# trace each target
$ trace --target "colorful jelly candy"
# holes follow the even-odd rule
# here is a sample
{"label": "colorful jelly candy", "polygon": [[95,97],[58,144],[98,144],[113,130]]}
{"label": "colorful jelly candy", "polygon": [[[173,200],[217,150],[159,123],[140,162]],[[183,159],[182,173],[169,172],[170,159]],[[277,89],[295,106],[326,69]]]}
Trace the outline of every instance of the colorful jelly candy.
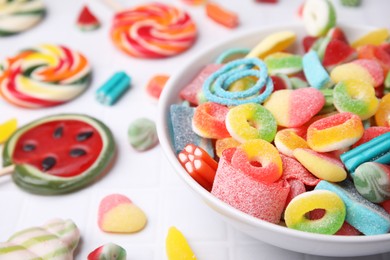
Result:
{"label": "colorful jelly candy", "polygon": [[296,35],[294,32],[290,31],[281,31],[269,35],[263,39],[252,49],[251,50],[246,57],[247,58],[251,58],[255,57],[263,59],[264,58],[269,55],[273,53],[282,51],[286,49],[294,43],[296,39]]}
{"label": "colorful jelly candy", "polygon": [[378,126],[390,127],[390,93],[388,94],[387,94],[383,97],[382,98],[379,103],[378,109],[375,115],[375,121]]}
{"label": "colorful jelly candy", "polygon": [[325,0],[307,0],[304,4],[302,13],[305,27],[308,34],[312,36],[322,36],[326,34],[329,30],[335,26],[336,22],[336,14],[335,10],[331,1]]}
{"label": "colorful jelly candy", "polygon": [[318,90],[314,88],[301,88],[303,89],[291,90],[280,90],[272,93],[269,97],[264,104],[264,107],[270,111],[275,118],[278,125],[286,127],[297,127],[301,126],[307,122],[315,115],[320,111],[325,103],[325,99],[322,93]]}
{"label": "colorful jelly candy", "polygon": [[80,233],[77,227],[73,221],[69,220],[54,219],[49,221],[45,225],[38,227],[32,227],[15,233],[5,242],[0,243],[0,259],[53,259],[64,260],[73,259],[73,253],[78,245],[80,238]]}
{"label": "colorful jelly candy", "polygon": [[249,103],[240,105],[234,107],[229,110],[226,117],[226,127],[231,136],[235,139],[240,142],[244,142],[253,139],[263,139],[270,142],[274,139],[276,133],[277,127],[276,122],[272,114],[266,109],[262,105],[255,103]]}
{"label": "colorful jelly candy", "polygon": [[111,31],[111,39],[116,47],[128,55],[139,58],[159,58],[170,57],[181,53],[191,47],[197,38],[197,28],[194,22],[186,12],[173,6],[157,2],[142,5],[123,10],[115,14]]}
{"label": "colorful jelly candy", "polygon": [[131,79],[125,72],[121,71],[116,73],[107,80],[101,87],[97,89],[96,94],[96,98],[99,103],[110,106],[116,103],[121,96],[130,88]]}
{"label": "colorful jelly candy", "polygon": [[356,115],[349,112],[342,112],[344,113],[335,114],[321,119],[316,121],[310,125],[307,131],[307,142],[310,148],[315,151],[322,152],[328,152],[349,147],[361,138],[363,134],[364,130],[362,122],[360,118]]}
{"label": "colorful jelly candy", "polygon": [[207,2],[205,7],[206,15],[214,21],[220,24],[229,28],[233,28],[237,27],[239,23],[239,19],[238,15],[234,12],[230,10],[229,10],[222,6],[214,2]]}
{"label": "colorful jelly candy", "polygon": [[355,187],[360,194],[365,198],[370,201],[374,203],[381,203],[385,201],[390,199],[390,166],[374,162],[367,162],[358,166],[353,173],[351,173]]}
{"label": "colorful jelly candy", "polygon": [[149,81],[146,86],[146,91],[149,96],[156,100],[158,100],[164,87],[169,78],[169,76],[167,75],[154,75]]}
{"label": "colorful jelly candy", "polygon": [[138,151],[145,151],[152,148],[158,144],[158,140],[156,126],[155,122],[147,118],[139,118],[130,123],[128,130],[128,138],[129,142],[134,149]]}
{"label": "colorful jelly candy", "polygon": [[0,125],[0,144],[2,144],[7,141],[10,136],[17,130],[17,121],[14,117],[14,119],[11,119],[1,124]]}
{"label": "colorful jelly candy", "polygon": [[100,22],[95,15],[91,12],[87,5],[84,5],[77,19],[77,21],[76,23],[78,28],[82,31],[92,31],[98,29],[100,26]]}
{"label": "colorful jelly candy", "polygon": [[339,112],[350,112],[355,114],[359,116],[363,120],[367,119],[371,117],[377,112],[379,101],[376,97],[374,87],[368,83],[363,81],[352,79],[339,81],[334,88],[333,93],[333,101],[334,105]]}
{"label": "colorful jelly candy", "polygon": [[320,180],[315,176],[308,171],[304,166],[295,159],[291,157],[285,156],[281,154],[283,173],[282,178],[286,180],[290,180],[294,179],[298,180],[305,185],[313,187],[318,184]]}
{"label": "colorful jelly candy", "polygon": [[[89,84],[91,77],[91,70],[90,65],[86,57],[80,53],[64,46],[47,44],[27,48],[15,56],[7,59],[2,65],[2,69],[0,72],[0,95],[8,102],[19,107],[30,108],[38,108],[56,106],[67,102],[75,98],[85,91]],[[35,66],[38,62],[41,66]]]}
{"label": "colorful jelly candy", "polygon": [[370,44],[375,45],[379,45],[389,38],[390,34],[388,29],[384,28],[378,28],[380,29],[373,30],[366,34],[362,36],[353,42],[351,44],[352,47],[357,48],[366,45]]}
{"label": "colorful jelly candy", "polygon": [[216,140],[215,145],[216,155],[219,157],[221,157],[223,151],[229,148],[231,148],[239,146],[242,143],[231,137],[227,138],[225,138]]}
{"label": "colorful jelly candy", "polygon": [[217,168],[218,168],[218,163],[205,151],[203,149],[192,144],[188,144],[178,155],[179,160],[184,169],[188,172],[191,177],[207,190],[210,191],[212,187]]}
{"label": "colorful jelly candy", "polygon": [[[325,190],[314,190],[299,195],[292,199],[290,203],[287,206],[284,215],[286,225],[290,228],[313,233],[326,234],[335,234],[340,229],[344,222],[346,214],[346,208],[343,201],[336,193]],[[315,209],[325,209],[325,214],[321,219],[315,220],[311,220],[306,217],[306,214]]]}
{"label": "colorful jelly candy", "polygon": [[193,251],[181,231],[180,231],[175,227],[173,226],[169,228],[168,233],[166,239],[166,252],[168,260],[173,260],[186,259],[191,260],[189,259],[195,260],[197,259]]}
{"label": "colorful jelly candy", "polygon": [[346,216],[345,220],[354,227],[364,234],[366,235],[387,234],[390,230],[390,216],[382,207],[370,202],[361,196],[356,190],[352,182],[347,179],[347,180],[337,183],[328,182],[324,180],[320,181],[314,190],[326,190],[334,192],[341,198],[345,205],[346,209]]}
{"label": "colorful jelly candy", "polygon": [[[232,159],[238,148],[231,148],[225,150],[222,154],[214,181],[211,193],[222,201],[239,210],[250,215],[272,223],[279,223],[286,201],[290,189],[287,182],[282,180],[269,184],[263,182],[261,174],[254,176],[243,171],[246,169],[236,168],[232,163]],[[239,160],[240,162],[238,166],[241,167],[243,163],[246,168],[252,167],[263,168],[263,172],[266,172],[269,176],[269,168],[267,172],[264,167],[251,166],[249,161],[243,153],[239,153],[244,156],[243,161]],[[257,141],[268,144],[264,147],[272,146],[271,150],[275,148],[270,144],[259,139]],[[276,177],[280,168],[277,165],[274,176]],[[266,166],[270,168],[271,164]]]}
{"label": "colorful jelly candy", "polygon": [[12,177],[16,184],[29,192],[49,195],[67,193],[85,187],[103,176],[110,168],[115,158],[116,147],[112,133],[106,125],[97,119],[82,114],[60,114],[46,117],[36,120],[18,129],[5,143],[3,155],[3,166],[16,165]]}
{"label": "colorful jelly candy", "polygon": [[302,57],[299,55],[295,55],[288,53],[280,52],[276,52],[278,53],[274,53],[267,56],[264,61],[268,69],[269,73],[269,74],[274,75],[278,73],[289,75],[297,73],[301,71],[302,71]]}
{"label": "colorful jelly candy", "polygon": [[329,71],[333,71],[331,70],[338,65],[349,62],[357,57],[357,53],[355,49],[354,49],[346,42],[341,40],[335,39],[331,39],[327,45],[324,54],[322,61],[323,66]]}
{"label": "colorful jelly candy", "polygon": [[201,104],[195,108],[194,115],[192,119],[192,128],[194,132],[200,136],[205,138],[218,139],[230,137],[230,135],[226,127],[225,120],[229,110],[226,106],[216,103],[212,102],[208,102]]}
{"label": "colorful jelly candy", "polygon": [[303,56],[303,70],[307,80],[310,86],[317,89],[327,88],[333,85],[333,83],[328,73],[325,68],[324,68],[318,55],[314,50],[311,50]]}
{"label": "colorful jelly candy", "polygon": [[279,151],[281,153],[288,156],[293,157],[293,151],[298,148],[309,148],[309,147],[305,139],[300,136],[299,135],[297,130],[292,128],[288,128],[286,129],[280,130],[276,133],[274,143],[276,147]]}
{"label": "colorful jelly candy", "polygon": [[107,196],[102,199],[99,205],[98,216],[98,225],[101,230],[105,232],[116,233],[132,233],[137,232],[143,229],[147,222],[147,218],[144,212],[127,197],[123,195],[119,194],[112,194]]}
{"label": "colorful jelly candy", "polygon": [[374,127],[369,127],[365,129],[362,137],[354,144],[353,144],[352,148],[354,148],[373,139],[374,138],[379,136],[385,133],[390,132],[390,127],[372,126]]}
{"label": "colorful jelly candy", "polygon": [[87,259],[90,260],[126,260],[126,258],[127,254],[125,249],[120,246],[113,243],[108,243],[97,248],[89,254],[88,255]]}

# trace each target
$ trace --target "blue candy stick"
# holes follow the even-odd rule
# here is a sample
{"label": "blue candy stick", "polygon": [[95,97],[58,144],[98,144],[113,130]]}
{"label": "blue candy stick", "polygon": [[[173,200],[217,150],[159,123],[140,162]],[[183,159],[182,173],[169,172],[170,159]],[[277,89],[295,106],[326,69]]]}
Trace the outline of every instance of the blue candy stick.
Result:
{"label": "blue candy stick", "polygon": [[124,94],[126,90],[130,88],[131,79],[125,72],[121,71],[116,73],[96,91],[96,97],[98,101],[99,102],[105,105],[110,105],[110,106],[116,103],[119,98]]}

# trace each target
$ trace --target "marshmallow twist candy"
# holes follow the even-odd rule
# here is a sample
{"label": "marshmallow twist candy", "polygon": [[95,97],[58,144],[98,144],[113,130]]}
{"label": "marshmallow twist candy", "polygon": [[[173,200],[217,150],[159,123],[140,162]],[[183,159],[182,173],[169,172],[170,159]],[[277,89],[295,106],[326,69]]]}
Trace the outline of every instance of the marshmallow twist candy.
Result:
{"label": "marshmallow twist candy", "polygon": [[191,47],[197,36],[197,29],[195,24],[187,13],[174,7],[159,3],[153,3],[140,6],[119,12],[115,15],[111,32],[111,37],[115,45],[124,52],[131,56],[142,58],[161,58],[176,55]]}
{"label": "marshmallow twist candy", "polygon": [[43,0],[0,0],[0,37],[7,36],[19,33],[27,30],[34,26],[41,21],[44,16],[46,12],[45,4]]}
{"label": "marshmallow twist candy", "polygon": [[37,108],[55,106],[70,101],[82,93],[89,84],[91,76],[91,69],[88,61],[83,55],[64,46],[47,44],[30,48],[21,52],[15,56],[4,61],[0,66],[0,94],[6,101],[20,107],[29,108]]}

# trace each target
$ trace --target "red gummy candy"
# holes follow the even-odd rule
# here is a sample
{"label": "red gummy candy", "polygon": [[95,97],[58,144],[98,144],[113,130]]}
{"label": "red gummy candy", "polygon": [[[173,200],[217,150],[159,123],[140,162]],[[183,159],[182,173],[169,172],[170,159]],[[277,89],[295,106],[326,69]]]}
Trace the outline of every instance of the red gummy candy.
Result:
{"label": "red gummy candy", "polygon": [[355,58],[356,58],[357,54],[357,52],[347,43],[343,41],[336,39],[332,39],[329,43],[326,48],[323,60],[323,65],[327,68],[331,67],[350,61]]}

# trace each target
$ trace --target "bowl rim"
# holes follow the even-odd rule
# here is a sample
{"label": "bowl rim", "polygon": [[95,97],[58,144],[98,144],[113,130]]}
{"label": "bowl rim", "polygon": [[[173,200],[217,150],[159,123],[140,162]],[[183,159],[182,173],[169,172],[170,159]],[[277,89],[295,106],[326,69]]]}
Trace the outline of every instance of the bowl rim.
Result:
{"label": "bowl rim", "polygon": [[[273,30],[298,29],[298,27],[303,27],[303,23],[293,23],[289,24],[281,24],[264,26],[260,28],[254,28],[245,30],[237,33],[225,39],[216,42],[197,52],[170,77],[165,86],[162,92],[158,102],[157,134],[164,153],[169,162],[179,176],[181,180],[185,182],[197,196],[200,196],[208,206],[213,208],[218,214],[226,216],[227,212],[229,217],[245,224],[290,236],[299,239],[307,239],[322,242],[335,242],[359,244],[370,242],[371,243],[382,241],[390,240],[390,233],[376,235],[344,236],[319,234],[296,230],[280,225],[271,223],[251,216],[233,207],[219,199],[206,190],[193,179],[184,169],[179,162],[172,148],[169,136],[168,115],[170,103],[170,93],[183,73],[190,68],[191,64],[198,62],[201,58],[215,49],[234,41],[248,37],[257,33],[263,33],[268,30]],[[353,25],[339,22],[336,27],[362,30],[367,32],[376,28],[376,27],[364,25]],[[223,215],[220,210],[224,212]]]}

